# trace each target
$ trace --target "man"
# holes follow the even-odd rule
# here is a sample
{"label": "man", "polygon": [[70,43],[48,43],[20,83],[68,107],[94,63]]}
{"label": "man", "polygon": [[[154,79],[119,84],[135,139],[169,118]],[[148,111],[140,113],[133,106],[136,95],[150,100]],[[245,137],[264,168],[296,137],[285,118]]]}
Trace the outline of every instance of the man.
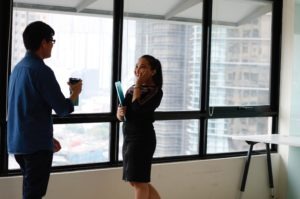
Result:
{"label": "man", "polygon": [[8,140],[8,152],[15,155],[16,160],[20,166],[23,177],[23,199],[40,199],[46,194],[50,173],[53,156],[53,152],[60,150],[60,144],[53,137],[52,108],[60,116],[64,116],[69,114],[74,111],[73,101],[77,100],[82,88],[82,82],[73,85],[69,84],[71,92],[70,98],[65,98],[56,79],[53,71],[44,63],[43,59],[51,57],[52,48],[55,42],[53,38],[55,32],[50,26],[40,21],[36,21],[28,25],[23,32],[23,39],[24,45],[27,51],[25,56],[15,67],[10,75],[8,101],[8,122],[7,126]]}

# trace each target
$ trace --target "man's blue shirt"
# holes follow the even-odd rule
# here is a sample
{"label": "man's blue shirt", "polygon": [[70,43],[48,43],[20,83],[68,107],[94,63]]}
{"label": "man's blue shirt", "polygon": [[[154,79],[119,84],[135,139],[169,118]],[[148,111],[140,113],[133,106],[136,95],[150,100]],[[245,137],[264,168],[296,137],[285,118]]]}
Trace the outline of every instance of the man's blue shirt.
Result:
{"label": "man's blue shirt", "polygon": [[14,154],[29,154],[41,150],[53,150],[53,133],[52,108],[59,116],[64,116],[74,111],[74,107],[70,99],[65,98],[55,77],[54,73],[41,59],[31,52],[27,52],[24,58],[16,65],[11,74],[9,81],[7,129],[8,152]]}

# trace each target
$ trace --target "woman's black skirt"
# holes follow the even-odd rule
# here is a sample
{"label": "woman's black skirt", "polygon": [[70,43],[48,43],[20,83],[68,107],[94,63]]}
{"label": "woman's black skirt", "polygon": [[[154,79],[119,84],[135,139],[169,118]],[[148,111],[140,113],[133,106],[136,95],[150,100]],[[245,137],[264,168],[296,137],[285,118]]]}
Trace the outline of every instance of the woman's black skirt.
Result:
{"label": "woman's black skirt", "polygon": [[122,152],[123,156],[123,180],[133,182],[150,182],[152,160],[156,145],[156,141],[155,132],[152,125],[152,127],[144,128],[135,129],[124,123],[123,126],[124,139]]}

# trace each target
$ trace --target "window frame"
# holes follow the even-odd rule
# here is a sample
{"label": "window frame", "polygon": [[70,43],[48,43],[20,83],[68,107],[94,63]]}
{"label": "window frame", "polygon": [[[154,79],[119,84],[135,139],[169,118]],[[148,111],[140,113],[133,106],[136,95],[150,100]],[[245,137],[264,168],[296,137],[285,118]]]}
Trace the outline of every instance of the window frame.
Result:
{"label": "window frame", "polygon": [[[212,17],[213,0],[203,0],[202,34],[201,59],[202,59],[201,72],[200,111],[173,111],[155,112],[155,120],[180,120],[197,119],[199,122],[199,154],[158,158],[154,158],[154,163],[194,160],[201,160],[206,159],[232,157],[245,155],[247,151],[216,154],[206,154],[207,134],[208,119],[224,118],[263,117],[272,117],[272,134],[278,133],[279,97],[280,68],[281,54],[282,3],[282,0],[263,0],[273,2],[271,41],[270,101],[270,106],[243,106],[213,107],[209,107],[210,65]],[[20,170],[8,170],[8,158],[6,146],[6,132],[7,92],[8,79],[10,71],[11,29],[12,20],[13,0],[0,1],[0,45],[4,50],[0,51],[0,131],[0,176],[4,176],[20,174]],[[117,109],[117,95],[114,88],[111,94],[111,113],[83,114],[73,114],[63,118],[60,118],[55,115],[53,117],[54,124],[88,123],[95,122],[99,123],[104,122],[110,122],[110,145],[109,162],[77,165],[57,166],[53,167],[54,172],[116,167],[121,166],[122,162],[118,160],[119,122],[116,120],[115,113]],[[112,78],[112,85],[117,81],[121,79],[123,23],[124,15],[124,0],[113,0],[113,13]],[[277,152],[277,146],[272,145],[271,152]],[[264,152],[262,151],[256,151],[256,155]],[[26,7],[25,3],[22,7]],[[214,114],[211,114],[212,109]]]}

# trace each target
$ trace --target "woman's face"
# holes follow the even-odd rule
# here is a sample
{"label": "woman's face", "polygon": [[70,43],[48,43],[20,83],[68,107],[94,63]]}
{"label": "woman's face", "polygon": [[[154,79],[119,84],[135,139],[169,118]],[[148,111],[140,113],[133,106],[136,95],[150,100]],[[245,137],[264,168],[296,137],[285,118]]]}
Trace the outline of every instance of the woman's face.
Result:
{"label": "woman's face", "polygon": [[140,58],[137,63],[135,69],[135,71],[134,72],[136,77],[140,77],[142,76],[147,79],[151,79],[152,77],[155,73],[155,71],[151,69],[151,67],[149,63],[146,59],[142,58]]}

